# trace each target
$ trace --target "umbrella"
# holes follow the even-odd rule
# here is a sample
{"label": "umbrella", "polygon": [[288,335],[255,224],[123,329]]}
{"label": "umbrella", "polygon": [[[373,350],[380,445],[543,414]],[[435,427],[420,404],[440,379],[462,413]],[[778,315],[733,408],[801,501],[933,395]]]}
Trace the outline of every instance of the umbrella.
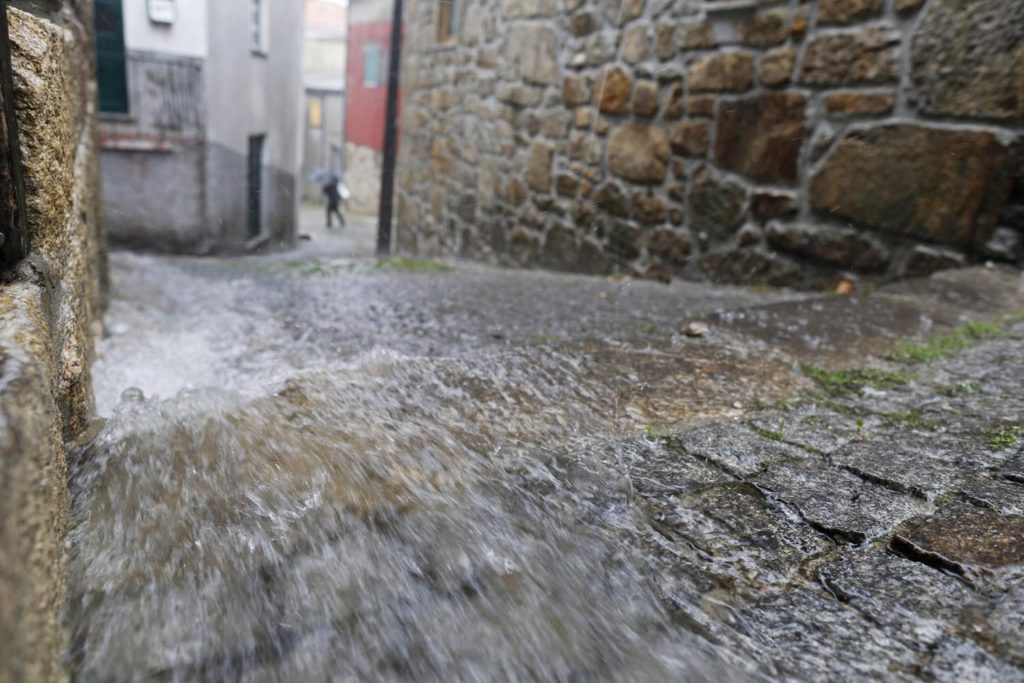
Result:
{"label": "umbrella", "polygon": [[329,170],[319,169],[310,174],[310,180],[322,184],[337,183],[339,179],[335,173]]}

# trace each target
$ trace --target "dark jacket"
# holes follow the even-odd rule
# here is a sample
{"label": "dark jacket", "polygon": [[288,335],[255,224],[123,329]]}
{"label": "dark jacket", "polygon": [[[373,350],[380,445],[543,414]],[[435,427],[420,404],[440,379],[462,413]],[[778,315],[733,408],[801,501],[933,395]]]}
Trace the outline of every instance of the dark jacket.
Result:
{"label": "dark jacket", "polygon": [[339,203],[340,199],[340,195],[337,182],[331,182],[324,185],[322,189],[323,194],[327,197],[328,201],[331,205],[335,205]]}

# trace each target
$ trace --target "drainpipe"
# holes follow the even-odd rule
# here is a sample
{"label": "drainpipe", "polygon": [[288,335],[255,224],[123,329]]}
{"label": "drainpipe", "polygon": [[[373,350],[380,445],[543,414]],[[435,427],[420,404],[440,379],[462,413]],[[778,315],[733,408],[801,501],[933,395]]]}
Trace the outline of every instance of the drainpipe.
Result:
{"label": "drainpipe", "polygon": [[391,240],[397,145],[397,114],[403,17],[403,0],[394,0],[389,58],[389,67],[381,183],[377,247],[377,255],[384,256],[390,252]]}

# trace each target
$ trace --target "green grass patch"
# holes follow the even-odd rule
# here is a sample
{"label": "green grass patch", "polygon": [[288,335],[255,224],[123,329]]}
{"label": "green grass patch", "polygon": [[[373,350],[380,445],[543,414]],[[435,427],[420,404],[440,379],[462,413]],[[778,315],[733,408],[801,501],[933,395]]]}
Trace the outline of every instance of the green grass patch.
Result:
{"label": "green grass patch", "polygon": [[1002,337],[1004,332],[1000,327],[988,323],[972,321],[958,327],[950,333],[933,337],[920,342],[900,342],[887,357],[892,360],[908,364],[920,364],[929,363],[970,347],[980,341]]}
{"label": "green grass patch", "polygon": [[990,446],[994,449],[999,450],[1006,450],[1014,447],[1020,442],[1024,441],[1024,424],[1016,424],[1001,427],[990,430],[986,435]]}
{"label": "green grass patch", "polygon": [[290,260],[284,264],[287,269],[294,271],[304,276],[313,276],[317,275],[326,276],[334,273],[335,269],[331,265],[316,261]]}
{"label": "green grass patch", "polygon": [[885,426],[890,428],[901,427],[907,427],[918,430],[927,431],[937,431],[941,426],[937,423],[924,420],[916,410],[907,410],[909,411],[887,413],[882,415]]}
{"label": "green grass patch", "polygon": [[938,386],[936,390],[942,396],[954,398],[976,394],[980,391],[980,383],[973,381],[961,382]]}
{"label": "green grass patch", "polygon": [[784,427],[782,423],[780,423],[777,428],[773,429],[762,428],[756,427],[752,427],[753,431],[765,438],[775,441],[783,441],[785,438]]}
{"label": "green grass patch", "polygon": [[844,370],[831,370],[811,365],[801,365],[801,371],[811,379],[829,396],[841,396],[860,391],[863,387],[870,387],[880,389],[890,389],[907,383],[911,378],[910,374],[891,371],[879,368],[863,368]]}
{"label": "green grass patch", "polygon": [[426,259],[420,259],[408,257],[396,257],[380,259],[375,264],[375,269],[403,272],[419,273],[426,272],[451,272],[455,269],[446,264]]}
{"label": "green grass patch", "polygon": [[668,443],[672,441],[673,437],[671,433],[657,429],[650,425],[644,427],[644,435],[646,440],[657,443]]}

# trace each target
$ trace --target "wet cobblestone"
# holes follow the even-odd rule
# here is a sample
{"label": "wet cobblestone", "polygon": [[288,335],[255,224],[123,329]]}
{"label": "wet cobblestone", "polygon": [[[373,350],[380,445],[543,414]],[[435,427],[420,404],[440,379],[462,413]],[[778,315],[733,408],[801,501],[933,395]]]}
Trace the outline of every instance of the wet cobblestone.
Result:
{"label": "wet cobblestone", "polygon": [[[1024,681],[1019,643],[1024,641],[1020,596],[1024,591],[1024,439],[1006,426],[1023,424],[1018,398],[1024,379],[1021,333],[1024,327],[1017,323],[1002,336],[926,365],[907,368],[908,382],[886,390],[867,388],[836,400],[812,396],[778,409],[747,415],[747,422],[763,436],[753,437],[735,421],[718,422],[673,438],[690,457],[726,464],[741,481],[749,481],[777,503],[735,527],[717,528],[717,545],[708,549],[710,567],[734,550],[722,536],[749,548],[758,531],[791,520],[785,510],[791,509],[816,532],[835,543],[833,551],[821,545],[822,561],[807,562],[815,553],[753,553],[755,563],[764,570],[789,563],[791,590],[773,591],[736,614],[736,629],[750,637],[734,646],[755,656],[775,660],[778,674],[803,679],[857,678]],[[724,503],[705,493],[687,501],[690,511]],[[769,533],[776,542],[787,537],[778,525]]]}
{"label": "wet cobblestone", "polygon": [[813,457],[809,452],[782,442],[781,440],[768,438],[734,423],[717,423],[682,434],[678,438],[678,443],[687,453],[717,464],[725,470],[737,476],[747,477],[763,470],[770,465],[781,461],[806,459]]}
{"label": "wet cobblestone", "polygon": [[[886,288],[875,297],[792,300],[787,293],[676,287],[479,270],[411,275],[340,269],[312,279],[276,264],[235,281],[232,263],[156,264],[200,275],[202,286],[185,292],[153,292],[144,261],[132,256],[119,265],[121,283],[138,285],[113,309],[110,324],[129,327],[105,341],[97,385],[112,397],[153,348],[235,334],[201,369],[183,362],[175,381],[156,386],[180,388],[182,378],[230,379],[247,367],[270,392],[238,398],[222,419],[184,430],[170,408],[135,431],[165,430],[177,440],[157,454],[180,457],[197,443],[235,441],[230,427],[264,430],[297,453],[339,457],[351,470],[301,459],[285,477],[271,459],[276,506],[301,501],[309,481],[323,476],[314,504],[270,543],[287,561],[259,566],[256,590],[226,552],[217,556],[218,590],[269,591],[274,601],[226,607],[223,642],[192,638],[171,623],[159,638],[186,643],[138,655],[152,670],[186,679],[213,661],[236,662],[266,639],[288,645],[246,666],[246,680],[283,680],[338,667],[354,643],[397,680],[435,671],[407,649],[410,628],[418,651],[440,642],[465,676],[494,671],[465,643],[508,617],[528,638],[505,664],[529,661],[534,648],[553,653],[550,673],[661,680],[642,647],[679,652],[678,630],[706,643],[727,668],[684,680],[734,680],[750,674],[776,680],[859,680],[1024,681],[1024,322],[1024,288],[1019,274],[981,269]],[[129,642],[144,617],[145,562],[81,579],[78,589],[92,600],[119,585],[131,587],[105,604],[130,616],[110,638]],[[1000,327],[1001,333],[920,365],[892,360],[894,344],[947,333],[975,317]],[[183,331],[186,299],[199,293],[230,306],[211,329]],[[160,585],[187,614],[200,618],[207,596],[182,591],[180,575],[170,570]],[[145,329],[155,315],[147,301],[170,310],[171,341]],[[267,474],[241,459],[240,480],[257,491]],[[380,622],[390,639],[374,650],[361,628]],[[137,434],[131,430],[113,441],[123,459],[133,456]],[[708,333],[694,339],[679,332],[693,318],[708,323]],[[621,616],[622,623],[588,622],[595,605]],[[252,311],[240,311],[245,287],[267,297]],[[588,634],[578,649],[560,630],[568,625]],[[243,508],[246,501],[215,488],[208,496]],[[106,558],[110,545],[93,540],[84,554]],[[829,384],[829,372],[876,370]],[[126,475],[112,467],[110,488],[120,490]],[[415,630],[441,621],[452,626],[435,634]],[[382,556],[401,563],[366,574]],[[602,645],[617,645],[607,662]],[[235,628],[259,619],[252,632]]]}
{"label": "wet cobblestone", "polygon": [[893,525],[919,512],[922,506],[910,496],[898,493],[857,476],[842,468],[793,464],[778,464],[754,478],[754,482],[794,506],[802,517],[813,527],[842,542],[860,543],[883,535],[892,529]]}

